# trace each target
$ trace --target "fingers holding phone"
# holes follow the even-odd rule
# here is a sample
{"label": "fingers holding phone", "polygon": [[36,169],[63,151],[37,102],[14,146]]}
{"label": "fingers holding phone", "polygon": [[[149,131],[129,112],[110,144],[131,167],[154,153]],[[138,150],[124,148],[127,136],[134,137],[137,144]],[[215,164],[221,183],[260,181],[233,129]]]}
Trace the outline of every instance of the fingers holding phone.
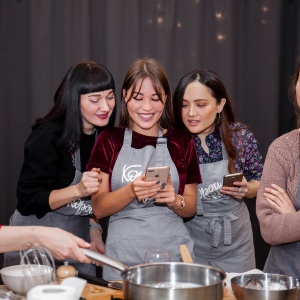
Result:
{"label": "fingers holding phone", "polygon": [[165,203],[168,205],[176,200],[175,197],[175,190],[173,186],[172,180],[170,175],[168,175],[167,180],[166,182],[162,182],[160,185],[160,189],[155,197],[157,203]]}
{"label": "fingers holding phone", "polygon": [[243,175],[243,173],[233,173],[235,174],[230,174],[224,175],[223,180],[223,184],[222,188],[220,192],[231,196],[237,199],[241,199],[244,198],[248,191],[247,185],[247,181]]}
{"label": "fingers holding phone", "polygon": [[136,197],[141,201],[147,202],[150,199],[155,199],[155,197],[159,191],[165,187],[167,180],[169,175],[170,169],[167,165],[162,167],[148,167],[146,170],[145,175],[142,175],[134,180],[133,183],[133,187]]}
{"label": "fingers holding phone", "polygon": [[148,167],[145,174],[144,178],[143,191],[140,191],[141,196],[144,202],[148,201],[150,199],[148,198],[155,200],[158,193],[164,190],[168,181],[170,171],[170,167],[168,166],[164,166],[160,167]]}

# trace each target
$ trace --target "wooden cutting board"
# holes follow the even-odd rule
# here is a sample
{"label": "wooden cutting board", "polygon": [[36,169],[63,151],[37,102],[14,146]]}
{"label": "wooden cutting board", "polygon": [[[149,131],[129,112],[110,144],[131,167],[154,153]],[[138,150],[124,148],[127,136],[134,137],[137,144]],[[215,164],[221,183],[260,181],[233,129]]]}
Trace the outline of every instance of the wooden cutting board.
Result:
{"label": "wooden cutting board", "polygon": [[81,296],[87,300],[111,300],[111,296],[113,296],[117,298],[123,299],[123,291],[109,288],[104,287],[87,283],[84,290]]}
{"label": "wooden cutting board", "polygon": [[[123,297],[123,293],[122,291],[109,288],[102,287],[97,285],[87,284],[81,296],[87,300],[111,300],[111,296],[113,296],[117,298],[124,299]],[[231,292],[227,291],[224,296],[223,300],[236,300],[236,299],[232,294]]]}
{"label": "wooden cutting board", "polygon": [[232,293],[225,287],[224,288],[224,295],[223,300],[236,300],[236,299]]}

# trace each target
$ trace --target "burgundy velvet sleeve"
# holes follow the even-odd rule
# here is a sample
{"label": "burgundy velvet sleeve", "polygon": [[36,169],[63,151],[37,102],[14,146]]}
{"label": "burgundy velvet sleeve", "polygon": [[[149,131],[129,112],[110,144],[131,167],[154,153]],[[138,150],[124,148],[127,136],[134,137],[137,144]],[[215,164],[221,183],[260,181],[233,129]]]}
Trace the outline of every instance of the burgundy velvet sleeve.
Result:
{"label": "burgundy velvet sleeve", "polygon": [[101,169],[101,171],[106,173],[110,175],[112,172],[112,170],[123,143],[124,129],[114,128],[109,128],[111,129],[106,129],[100,133],[97,139],[92,151],[91,156],[87,165],[87,170],[90,170],[95,167]]}
{"label": "burgundy velvet sleeve", "polygon": [[187,168],[187,178],[186,183],[193,183],[195,182],[200,183],[203,181],[202,180],[199,167],[198,159],[195,146],[194,140],[191,137],[186,154]]}
{"label": "burgundy velvet sleeve", "polygon": [[172,158],[177,168],[179,176],[180,182],[178,193],[181,194],[183,193],[185,184],[196,183],[202,183],[199,167],[195,145],[191,135],[183,131],[175,129],[169,130],[167,135],[168,141],[168,147]]}

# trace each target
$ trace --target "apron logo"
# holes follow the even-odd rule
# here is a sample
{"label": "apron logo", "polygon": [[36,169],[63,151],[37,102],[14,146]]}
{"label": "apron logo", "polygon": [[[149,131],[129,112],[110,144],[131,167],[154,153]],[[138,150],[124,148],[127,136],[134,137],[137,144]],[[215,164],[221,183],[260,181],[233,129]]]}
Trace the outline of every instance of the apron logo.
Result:
{"label": "apron logo", "polygon": [[123,169],[122,180],[122,184],[125,180],[127,182],[131,182],[133,181],[142,174],[142,171],[139,171],[135,169],[138,168],[142,168],[142,165],[134,165],[130,166],[124,165]]}
{"label": "apron logo", "polygon": [[210,184],[206,187],[204,187],[198,188],[200,197],[202,199],[218,199],[220,195],[220,190],[222,187],[222,183],[218,182],[213,182],[215,183]]}
{"label": "apron logo", "polygon": [[76,215],[82,215],[82,211],[84,214],[85,215],[92,215],[92,206],[90,205],[86,205],[84,200],[79,199],[81,200],[75,200],[67,204],[68,207],[69,205],[72,209],[76,209],[77,211],[73,214]]}

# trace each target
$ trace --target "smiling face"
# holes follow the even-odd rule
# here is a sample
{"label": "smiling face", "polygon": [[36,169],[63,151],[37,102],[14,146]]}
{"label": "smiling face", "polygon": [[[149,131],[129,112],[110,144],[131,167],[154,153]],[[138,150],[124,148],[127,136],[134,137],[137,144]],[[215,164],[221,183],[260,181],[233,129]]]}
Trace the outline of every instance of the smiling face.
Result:
{"label": "smiling face", "polygon": [[226,102],[227,101],[223,98],[219,104],[218,104],[216,99],[212,96],[209,88],[199,82],[195,81],[188,84],[185,90],[183,98],[182,109],[182,120],[187,129],[192,133],[201,136],[205,136],[209,134],[214,131],[215,126],[215,122],[217,113],[221,112]]}
{"label": "smiling face", "polygon": [[153,87],[151,80],[147,77],[146,79],[138,81],[136,88],[131,99],[129,99],[129,95],[133,92],[131,87],[126,93],[123,89],[123,95],[127,104],[127,108],[131,119],[131,129],[139,133],[150,136],[157,136],[159,126],[159,122],[161,117],[164,110],[164,104],[166,100],[166,96],[162,88],[161,93],[164,103],[161,102],[158,95]]}
{"label": "smiling face", "polygon": [[91,93],[81,95],[80,104],[83,126],[83,133],[89,134],[93,132],[95,126],[102,127],[107,125],[110,117],[113,111],[115,104],[115,97],[112,89],[93,93]]}

